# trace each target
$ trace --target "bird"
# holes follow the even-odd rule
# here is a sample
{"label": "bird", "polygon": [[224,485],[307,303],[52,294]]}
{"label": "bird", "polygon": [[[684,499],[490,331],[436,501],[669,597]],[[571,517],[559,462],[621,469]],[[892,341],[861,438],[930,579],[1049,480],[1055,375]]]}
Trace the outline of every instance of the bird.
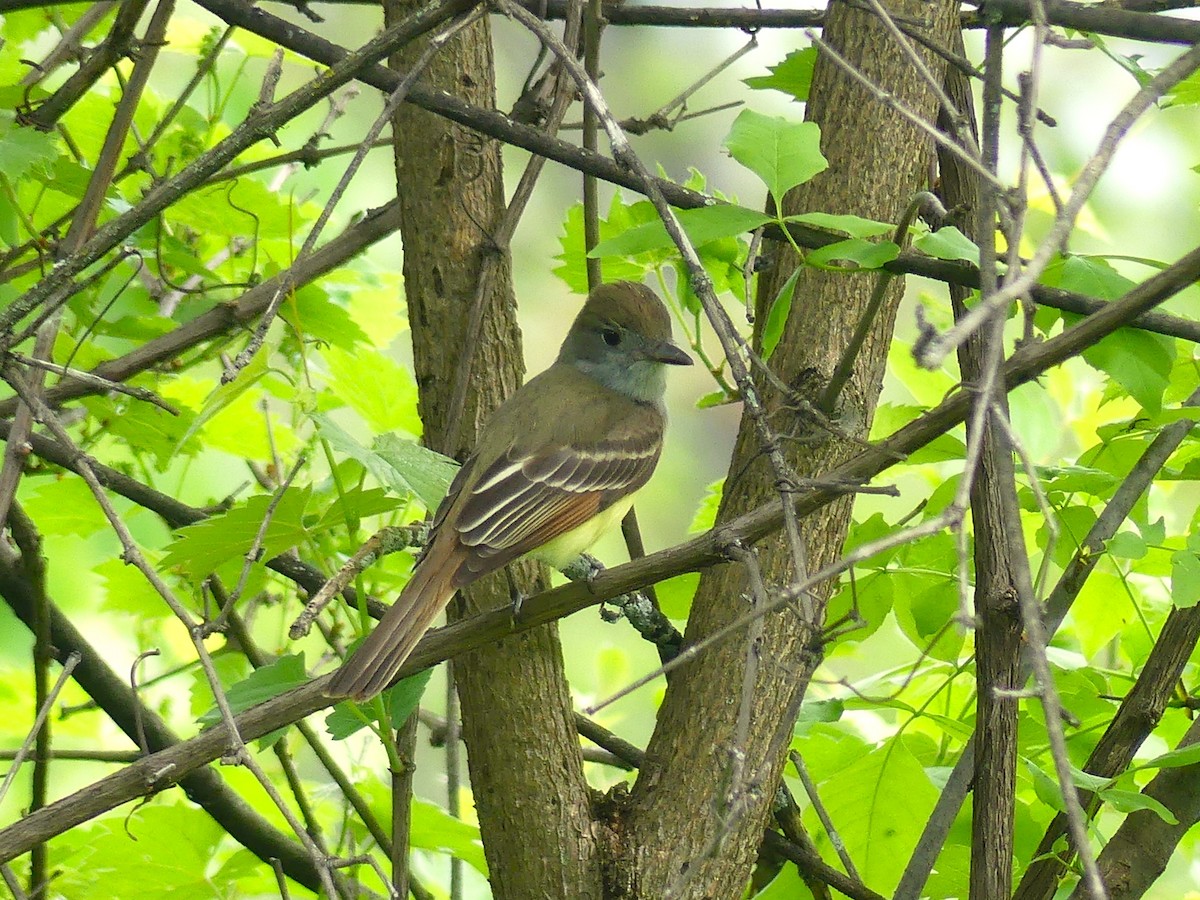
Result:
{"label": "bird", "polygon": [[527,555],[560,569],[573,561],[629,511],[636,493],[648,482],[660,457],[667,418],[664,397],[667,367],[692,365],[693,359],[672,341],[670,313],[656,293],[639,282],[615,281],[594,287],[569,329],[554,364],[522,386],[493,412],[482,428],[475,450],[460,468],[435,513],[428,540],[407,584],[370,634],[333,675],[323,691],[331,698],[368,699],[388,686],[420,639],[457,590]]}

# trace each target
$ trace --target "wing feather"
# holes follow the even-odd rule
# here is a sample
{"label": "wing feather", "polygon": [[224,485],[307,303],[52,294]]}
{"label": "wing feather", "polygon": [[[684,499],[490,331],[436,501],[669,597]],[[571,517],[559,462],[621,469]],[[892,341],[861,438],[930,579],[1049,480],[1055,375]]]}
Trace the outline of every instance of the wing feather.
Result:
{"label": "wing feather", "polygon": [[[661,450],[661,421],[650,421],[647,426],[591,446],[568,445],[549,448],[533,455],[522,455],[520,448],[511,448],[490,464],[475,480],[455,517],[454,526],[463,545],[470,548],[490,570],[578,527],[611,504],[643,486],[652,474]],[[468,564],[473,571],[481,568]]]}

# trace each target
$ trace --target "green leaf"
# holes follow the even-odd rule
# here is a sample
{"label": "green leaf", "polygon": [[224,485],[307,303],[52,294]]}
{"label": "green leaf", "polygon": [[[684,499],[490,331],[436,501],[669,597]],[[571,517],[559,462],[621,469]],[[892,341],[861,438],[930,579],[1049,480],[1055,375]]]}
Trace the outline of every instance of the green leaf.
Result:
{"label": "green leaf", "polygon": [[[887,896],[893,892],[937,798],[937,792],[922,766],[902,741],[892,740],[882,747],[855,756],[818,784],[820,795],[826,804],[827,810],[850,855],[858,864],[863,881]],[[830,849],[823,829],[813,829],[819,848]],[[805,758],[814,777],[819,777],[815,763],[806,750]]]}
{"label": "green leaf", "polygon": [[718,390],[702,395],[696,402],[696,409],[707,409],[731,403],[736,402],[738,398],[728,395],[724,390]]}
{"label": "green leaf", "polygon": [[378,433],[402,430],[418,438],[423,430],[417,411],[417,387],[410,371],[391,358],[367,346],[358,346],[352,353],[335,348],[328,348],[321,354],[330,371],[330,386],[337,397],[350,405],[363,419],[372,432]]}
{"label": "green leaf", "polygon": [[[176,539],[168,546],[160,565],[163,570],[178,566],[198,580],[208,575],[225,562],[248,553],[272,502],[272,497],[258,494],[226,512],[178,530]],[[273,511],[263,542],[262,560],[267,560],[298,545],[309,536],[302,520],[311,496],[311,488],[306,486],[288,489]]]}
{"label": "green leaf", "polygon": [[209,866],[221,856],[223,829],[211,818],[198,814],[190,803],[172,803],[163,797],[152,804],[142,805],[126,813],[112,815],[66,833],[56,840],[54,895],[87,900],[118,897],[145,900],[169,900],[173,898],[213,898],[232,895],[225,883],[223,891],[216,888]]}
{"label": "green leaf", "polygon": [[[388,713],[388,717],[392,728],[398,728],[405,723],[419,702],[427,686],[433,671],[432,666],[396,683],[382,694]],[[368,725],[370,720],[360,706],[350,701],[344,701],[337,704],[325,720],[326,730],[333,740],[343,740]]]}
{"label": "green leaf", "polygon": [[179,407],[180,415],[174,415],[157,406],[141,402],[131,402],[125,397],[103,396],[84,399],[83,404],[99,421],[103,421],[108,435],[124,441],[141,460],[151,455],[158,472],[165,472],[170,464],[182,455],[193,456],[201,449],[198,441],[185,441],[185,437],[194,423],[195,415],[188,409]]}
{"label": "green leaf", "polygon": [[0,173],[14,186],[34,168],[47,166],[58,157],[57,136],[52,133],[43,133],[31,127],[23,127],[16,124],[13,120],[0,118]]}
{"label": "green leaf", "polygon": [[363,518],[389,512],[405,505],[405,501],[390,494],[381,488],[362,488],[356,486],[335,497],[311,531],[315,534],[343,526],[347,521],[357,522]]}
{"label": "green leaf", "polygon": [[801,736],[807,733],[815,723],[832,723],[840,720],[844,714],[846,707],[844,701],[837,699],[828,700],[808,701],[803,702],[793,732],[797,736]]}
{"label": "green leaf", "polygon": [[370,449],[365,447],[329,418],[321,414],[311,414],[311,418],[317,425],[319,434],[338,452],[358,461],[382,484],[402,494],[413,493],[428,510],[436,509],[458,469],[456,462],[414,442],[404,440],[393,435],[380,435]]}
{"label": "green leaf", "polygon": [[1178,819],[1168,808],[1159,801],[1141,792],[1117,789],[1111,789],[1102,792],[1104,801],[1117,812],[1126,814],[1143,810],[1153,812],[1169,825],[1179,825]]}
{"label": "green leaf", "polygon": [[808,253],[805,258],[805,262],[818,268],[834,270],[843,270],[876,269],[895,259],[899,254],[899,246],[889,241],[875,243],[861,238],[851,238],[846,240],[830,244]]}
{"label": "green leaf", "polygon": [[[717,240],[749,232],[774,219],[762,212],[732,204],[715,204],[711,206],[676,211],[676,215],[695,248],[700,248]],[[650,251],[669,248],[672,252],[676,249],[661,220],[657,219],[626,231],[610,239],[601,242],[587,255],[594,258],[633,256]]]}
{"label": "green leaf", "polygon": [[699,581],[699,573],[689,572],[659,582],[654,588],[662,611],[668,618],[686,622]]}
{"label": "green leaf", "polygon": [[[892,590],[895,595],[894,615],[901,629],[917,649],[924,651],[934,658],[952,662],[956,661],[964,640],[962,630],[953,624],[960,602],[957,581],[951,576],[954,571],[948,560],[928,556],[929,562],[914,557],[927,549],[921,544],[934,543],[941,545],[942,541],[927,539],[908,549],[904,555],[904,565],[913,567],[913,572],[898,571],[893,576]],[[946,573],[929,575],[924,572]]]}
{"label": "green leaf", "polygon": [[[31,478],[27,476],[22,486],[22,500],[26,511],[33,519],[43,533],[62,535],[67,534],[85,538],[110,528],[90,489],[82,478]],[[120,504],[116,509],[121,510],[125,504]]]}
{"label": "green leaf", "polygon": [[343,740],[370,724],[370,718],[352,701],[346,700],[336,704],[325,719],[326,731],[334,741]]}
{"label": "green leaf", "polygon": [[1061,790],[1058,781],[1032,762],[1026,759],[1026,764],[1032,779],[1035,794],[1042,803],[1059,812],[1065,811],[1065,806]]}
{"label": "green leaf", "polygon": [[403,726],[419,703],[434,669],[430,667],[402,680],[386,690],[383,694],[391,726],[395,730]]}
{"label": "green leaf", "polygon": [[852,215],[810,212],[786,216],[784,221],[805,224],[831,231],[842,232],[852,237],[866,238],[890,232],[895,228],[889,224]]}
{"label": "green leaf", "polygon": [[1047,285],[1106,300],[1118,299],[1134,286],[1134,282],[1119,273],[1103,257],[1071,255],[1058,258],[1048,265],[1041,279]]}
{"label": "green leaf", "polygon": [[1171,88],[1166,94],[1164,106],[1191,106],[1200,105],[1200,73],[1194,73]]}
{"label": "green leaf", "polygon": [[936,231],[919,236],[913,242],[913,247],[932,257],[945,260],[962,260],[978,265],[980,257],[978,246],[968,238],[958,229],[952,226],[945,226]]}
{"label": "green leaf", "polygon": [[[1168,386],[1176,354],[1175,345],[1173,339],[1136,329],[1120,329],[1082,352],[1082,356],[1088,364],[1108,375],[1150,414],[1161,412],[1163,394]],[[1079,318],[1069,314],[1063,314],[1069,321]]]}
{"label": "green leaf", "polygon": [[101,608],[104,612],[132,616],[140,623],[173,616],[170,608],[138,569],[114,557],[96,566],[93,571],[101,580],[102,595]]}
{"label": "green leaf", "polygon": [[273,193],[262,183],[250,178],[243,178],[236,181],[200,189],[185,195],[171,206],[166,214],[171,221],[184,224],[203,234],[218,235],[254,235],[257,239],[278,238],[289,238],[310,216],[303,214],[304,206],[287,202],[287,193]]}
{"label": "green leaf", "polygon": [[737,161],[757,174],[764,182],[778,206],[789,189],[807,181],[827,168],[828,164],[820,151],[820,129],[813,122],[793,122],[783,118],[766,116],[746,109],[737,117],[725,142],[726,147]]}
{"label": "green leaf", "polygon": [[[1052,550],[1053,561],[1063,569],[1070,563],[1075,551],[1096,521],[1097,514],[1090,506],[1075,504],[1054,510],[1059,532],[1058,538]],[[1049,531],[1044,525],[1036,531],[1037,546],[1045,549],[1049,540]]]}
{"label": "green leaf", "polygon": [[817,56],[817,49],[813,46],[790,52],[781,63],[768,67],[772,74],[767,76],[754,76],[742,80],[749,87],[756,90],[777,90],[787,94],[801,102],[807,101],[811,84],[813,69]]}
{"label": "green leaf", "polygon": [[414,799],[411,810],[411,824],[410,847],[449,854],[466,862],[486,877],[488,872],[478,827],[451,816],[433,804]]}
{"label": "green leaf", "polygon": [[[910,454],[906,463],[913,465],[963,460],[965,458],[966,446],[962,439],[951,433],[944,433]],[[903,405],[885,403],[878,406],[872,426],[872,439],[885,437],[916,420],[927,410],[923,407],[909,404]]]}
{"label": "green leaf", "polygon": [[1101,469],[1078,465],[1066,466],[1037,466],[1036,471],[1046,493],[1053,492],[1074,493],[1083,492],[1099,498],[1108,498],[1119,481],[1112,474]]}
{"label": "green leaf", "polygon": [[1163,543],[1166,537],[1165,528],[1165,517],[1160,516],[1157,520],[1138,524],[1139,530],[1145,543],[1152,545],[1159,545]]}
{"label": "green leaf", "polygon": [[763,326],[762,339],[762,355],[764,360],[768,360],[776,348],[782,336],[790,311],[795,288],[803,267],[797,267],[788,278],[772,302],[767,318]]}
{"label": "green leaf", "polygon": [[[840,582],[838,591],[829,601],[826,616],[826,625],[836,625],[837,642],[856,643],[865,640],[877,632],[893,609],[894,599],[891,573],[885,570],[872,570],[864,567],[856,571],[853,584],[848,576]],[[857,621],[850,616],[857,611]]]}
{"label": "green leaf", "polygon": [[1190,608],[1200,602],[1200,555],[1191,549],[1174,552],[1171,557],[1172,568],[1171,575],[1171,595],[1173,604],[1180,608]]}
{"label": "green leaf", "polygon": [[774,876],[766,887],[752,894],[753,900],[812,900],[813,895],[799,873],[795,866],[782,866]]}
{"label": "green leaf", "polygon": [[[308,682],[303,653],[284,655],[267,665],[258,668],[244,679],[232,685],[224,692],[232,712],[236,715]],[[222,720],[220,711],[215,704],[197,718],[203,727],[211,727]],[[258,739],[259,750],[270,746],[281,737],[286,729],[280,729]]]}
{"label": "green leaf", "polygon": [[[316,285],[309,284],[297,289],[295,293],[295,303],[285,303],[280,310],[280,317],[292,325],[293,332],[307,339],[314,339],[358,354],[370,345],[371,339],[342,304],[334,300],[330,293]],[[378,388],[387,384],[388,375],[384,373],[375,380],[374,386]]]}
{"label": "green leaf", "polygon": [[202,408],[178,442],[180,448],[208,422],[258,382],[267,373],[268,355],[265,349],[260,348],[233,381],[221,385],[212,392]]}
{"label": "green leaf", "polygon": [[[588,292],[585,255],[583,208],[581,203],[569,208],[560,241],[562,252],[556,257],[563,263],[553,271],[575,293],[584,294]],[[644,200],[629,204],[623,202],[620,192],[615,192],[610,206],[608,219],[599,219],[599,238],[604,242],[640,225],[658,220],[657,212],[649,201]],[[635,261],[624,257],[606,257],[601,260],[602,281],[626,280],[641,281],[645,274],[670,256],[665,250],[656,255],[652,253]]]}
{"label": "green leaf", "polygon": [[1146,555],[1147,549],[1145,542],[1140,535],[1131,532],[1123,531],[1116,535],[1106,543],[1107,551],[1115,556],[1128,559],[1139,559]]}
{"label": "green leaf", "polygon": [[1138,765],[1137,769],[1150,769],[1177,768],[1194,765],[1200,762],[1200,741],[1159,755],[1148,761]]}
{"label": "green leaf", "polygon": [[698,533],[710,530],[714,526],[717,513],[722,499],[724,484],[724,479],[720,479],[707,486],[706,493],[697,510],[689,527],[689,533]]}
{"label": "green leaf", "polygon": [[445,495],[459,467],[454,461],[413,441],[404,440],[393,434],[379,435],[371,449],[395,472],[395,477],[410,489],[429,510],[436,509]]}

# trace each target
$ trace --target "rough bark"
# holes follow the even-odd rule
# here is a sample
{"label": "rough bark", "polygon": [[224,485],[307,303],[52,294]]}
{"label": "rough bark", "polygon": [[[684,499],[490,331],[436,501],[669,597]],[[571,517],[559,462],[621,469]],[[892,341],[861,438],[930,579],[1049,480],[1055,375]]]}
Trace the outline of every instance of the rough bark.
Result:
{"label": "rough bark", "polygon": [[[394,117],[398,189],[402,210],[403,266],[421,414],[427,445],[462,459],[473,445],[480,421],[521,383],[523,362],[509,267],[504,261],[484,297],[483,327],[473,353],[472,373],[457,444],[447,448],[444,438],[455,371],[465,356],[468,317],[474,300],[482,255],[493,251],[487,231],[498,218],[504,204],[499,145],[407,103]],[[471,781],[495,897],[599,897],[599,879],[587,792],[556,627],[547,625],[457,658],[455,665]],[[460,33],[437,55],[422,81],[480,107],[495,107],[491,31],[485,20]],[[502,576],[486,580],[461,595],[448,612],[451,620],[511,602]],[[534,566],[520,566],[514,573],[524,591],[544,587]],[[410,46],[392,60],[392,66],[407,70],[421,50]],[[390,21],[403,15],[416,4],[390,1],[384,8]]]}
{"label": "rough bark", "polygon": [[[1156,810],[1140,809],[1130,813],[1105,846],[1097,861],[1110,900],[1135,900],[1144,896],[1162,874],[1183,837],[1200,819],[1200,763],[1186,766],[1162,769],[1141,793],[1161,804],[1174,815],[1176,822],[1167,822]],[[1181,750],[1200,741],[1200,719],[1192,723],[1176,749]],[[1071,895],[1071,900],[1087,900],[1092,896],[1082,880]]]}
{"label": "rough bark", "polygon": [[[801,695],[821,657],[819,638],[787,610],[766,619],[757,648],[759,667],[751,698],[749,740],[735,747],[747,651],[744,640],[729,640],[707,651],[672,677],[632,800],[625,865],[614,888],[641,897],[739,897],[746,884],[780,774],[792,722],[785,713]],[[925,186],[932,157],[930,140],[821,57],[817,65],[806,116],[821,125],[828,170],[787,197],[786,211],[815,210],[847,212],[896,222],[916,191]],[[801,274],[786,329],[771,363],[785,382],[801,387],[830,375],[867,302],[874,279],[871,275],[846,276],[809,269]],[[937,114],[935,100],[911,64],[874,15],[837,3],[831,5],[823,37],[867,76],[929,121]],[[878,395],[902,284],[893,284],[842,396],[841,419],[846,431],[865,435]],[[690,643],[745,613],[747,583],[742,566],[726,566],[703,576],[686,632]],[[720,513],[722,521],[755,506],[775,494],[774,478],[763,460],[751,424],[743,420]],[[811,571],[839,555],[849,521],[850,501],[844,499],[801,525]],[[788,459],[800,475],[820,474],[852,450],[842,439],[828,439],[814,447],[786,442]],[[905,1],[888,5],[893,12],[928,23],[928,37],[946,44],[957,13],[954,4]],[[787,584],[795,575],[781,537],[758,544],[759,561],[767,584]],[[758,321],[796,263],[782,256],[761,276]],[[774,428],[784,432],[808,430],[775,396],[766,398]],[[744,754],[742,784],[730,786],[733,754]],[[923,52],[927,64],[940,79],[944,64]],[[828,585],[816,594],[822,607],[828,595]]]}
{"label": "rough bark", "polygon": [[[1159,723],[1178,686],[1186,665],[1200,639],[1200,606],[1184,609],[1172,609],[1137,680],[1123,700],[1111,723],[1093,749],[1083,769],[1090,774],[1114,778],[1126,770],[1144,741]],[[1056,893],[1073,857],[1054,851],[1069,830],[1065,814],[1058,813],[1047,828],[1013,896],[1013,900],[1050,900]],[[1100,800],[1089,792],[1080,791],[1080,802],[1091,816],[1100,811]]]}

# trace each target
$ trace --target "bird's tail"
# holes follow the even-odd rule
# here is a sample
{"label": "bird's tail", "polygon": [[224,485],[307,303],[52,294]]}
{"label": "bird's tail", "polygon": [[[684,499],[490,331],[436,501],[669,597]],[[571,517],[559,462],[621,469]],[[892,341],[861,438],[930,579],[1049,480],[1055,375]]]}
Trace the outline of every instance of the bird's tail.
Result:
{"label": "bird's tail", "polygon": [[437,616],[455,593],[453,581],[457,566],[443,564],[427,555],[394,603],[352,656],[335,672],[324,691],[328,697],[348,697],[358,701],[368,699],[387,687],[408,656]]}

